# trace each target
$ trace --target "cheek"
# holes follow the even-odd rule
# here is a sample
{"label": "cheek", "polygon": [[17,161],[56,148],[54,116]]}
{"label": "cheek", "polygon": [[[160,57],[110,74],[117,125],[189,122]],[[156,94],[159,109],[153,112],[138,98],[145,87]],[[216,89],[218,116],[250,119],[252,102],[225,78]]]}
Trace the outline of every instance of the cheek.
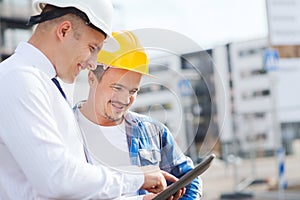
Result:
{"label": "cheek", "polygon": [[119,99],[121,94],[119,93],[121,92],[117,92],[112,89],[109,89],[105,92],[107,100],[115,101]]}
{"label": "cheek", "polygon": [[96,109],[94,109],[96,113],[96,114],[100,114],[104,112],[102,111],[105,110],[105,102],[103,97],[98,97],[100,96],[96,97],[95,98],[94,104],[95,108]]}
{"label": "cheek", "polygon": [[80,52],[79,53],[77,58],[77,62],[80,63],[89,61],[90,57],[90,53],[88,52],[82,51]]}
{"label": "cheek", "polygon": [[73,47],[72,52],[70,53],[72,53],[75,58],[76,56],[76,61],[79,63],[85,61],[89,59],[91,55],[90,50],[88,48],[81,46],[75,46],[77,47]]}
{"label": "cheek", "polygon": [[132,96],[128,99],[130,100],[129,105],[132,105],[136,98],[136,95]]}
{"label": "cheek", "polygon": [[97,91],[94,98],[95,98],[95,103],[99,105],[101,105],[106,104],[110,99],[111,101],[112,95],[111,91],[105,89],[101,89],[101,87],[98,87]]}

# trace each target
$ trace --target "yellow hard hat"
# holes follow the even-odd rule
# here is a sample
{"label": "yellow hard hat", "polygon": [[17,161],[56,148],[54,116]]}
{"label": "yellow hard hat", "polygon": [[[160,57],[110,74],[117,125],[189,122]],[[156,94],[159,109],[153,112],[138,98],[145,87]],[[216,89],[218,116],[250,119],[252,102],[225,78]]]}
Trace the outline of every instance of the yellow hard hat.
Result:
{"label": "yellow hard hat", "polygon": [[98,54],[97,58],[97,62],[113,67],[123,69],[140,73],[145,75],[149,75],[148,63],[148,59],[147,55],[145,51],[139,42],[137,38],[132,32],[128,31],[122,31],[118,32],[113,32],[112,35],[115,40],[119,43],[119,50],[112,52],[104,50],[101,50]]}

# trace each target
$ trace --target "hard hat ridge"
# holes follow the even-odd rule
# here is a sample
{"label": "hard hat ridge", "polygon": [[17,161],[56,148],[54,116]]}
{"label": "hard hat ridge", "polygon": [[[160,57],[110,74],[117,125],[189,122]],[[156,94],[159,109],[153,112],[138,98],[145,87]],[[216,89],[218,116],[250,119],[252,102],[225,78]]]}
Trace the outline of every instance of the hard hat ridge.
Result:
{"label": "hard hat ridge", "polygon": [[149,63],[148,57],[144,49],[141,45],[137,37],[132,32],[128,31],[121,31],[119,32],[113,32],[112,35],[115,40],[119,43],[119,49],[116,51],[109,51],[101,50],[98,54],[97,59],[98,63],[100,63],[116,68],[125,69],[131,71],[137,72],[145,75],[149,75],[148,63]]}

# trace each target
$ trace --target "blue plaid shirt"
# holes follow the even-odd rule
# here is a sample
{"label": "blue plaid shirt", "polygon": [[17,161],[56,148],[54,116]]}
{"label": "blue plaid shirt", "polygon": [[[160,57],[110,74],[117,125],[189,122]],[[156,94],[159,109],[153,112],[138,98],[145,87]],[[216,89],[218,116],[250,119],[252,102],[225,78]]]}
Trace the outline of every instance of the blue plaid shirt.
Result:
{"label": "blue plaid shirt", "polygon": [[[131,162],[134,165],[142,166],[149,165],[157,165],[163,170],[179,178],[185,174],[193,168],[193,163],[191,159],[183,154],[176,144],[172,135],[168,128],[161,123],[147,116],[128,111],[125,117],[125,123],[127,139]],[[202,181],[200,177],[192,181],[186,188],[186,194],[180,199],[199,199],[202,194]],[[140,194],[144,194],[146,192],[141,189]]]}

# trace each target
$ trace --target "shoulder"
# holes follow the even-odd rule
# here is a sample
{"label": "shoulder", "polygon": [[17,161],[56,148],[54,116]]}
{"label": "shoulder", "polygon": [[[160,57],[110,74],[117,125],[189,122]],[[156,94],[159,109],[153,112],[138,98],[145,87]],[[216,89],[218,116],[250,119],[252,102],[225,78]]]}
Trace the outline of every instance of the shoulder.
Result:
{"label": "shoulder", "polygon": [[14,104],[21,103],[25,104],[23,105],[28,105],[30,101],[34,105],[41,104],[39,105],[50,104],[53,94],[52,92],[53,88],[51,79],[45,74],[32,66],[22,66],[6,65],[6,64],[0,67],[10,68],[3,70],[1,68],[0,79],[0,89],[3,96],[5,96],[5,99],[2,99],[4,103],[5,101],[10,102],[15,101]]}
{"label": "shoulder", "polygon": [[126,114],[126,118],[129,119],[134,119],[143,121],[146,120],[150,120],[150,117],[146,115],[140,114],[132,111],[128,111]]}
{"label": "shoulder", "polygon": [[152,117],[142,114],[137,113],[132,111],[128,111],[125,117],[127,121],[139,123],[146,124],[148,124],[152,126],[163,127],[164,125],[160,122],[157,120],[152,118]]}
{"label": "shoulder", "polygon": [[157,120],[149,116],[129,111],[125,116],[126,122],[130,124],[132,126],[138,126],[143,128],[143,130],[149,134],[153,134],[157,135],[157,134],[164,138],[168,138],[172,137],[172,135],[169,130],[164,124]]}
{"label": "shoulder", "polygon": [[21,67],[12,67],[11,69],[7,70],[0,75],[0,83],[2,84],[9,85],[11,90],[13,88],[18,88],[22,91],[26,91],[27,90],[31,91],[43,89],[45,93],[46,92],[51,82],[51,79],[37,69],[31,66],[25,66]]}

